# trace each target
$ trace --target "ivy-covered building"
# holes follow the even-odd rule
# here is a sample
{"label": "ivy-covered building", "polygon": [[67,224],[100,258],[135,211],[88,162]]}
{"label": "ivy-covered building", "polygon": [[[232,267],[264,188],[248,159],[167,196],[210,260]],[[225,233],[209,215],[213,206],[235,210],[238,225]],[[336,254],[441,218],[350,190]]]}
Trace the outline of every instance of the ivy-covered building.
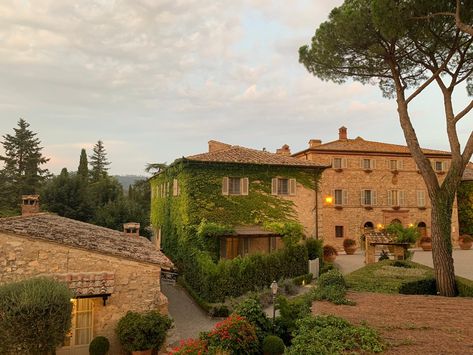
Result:
{"label": "ivy-covered building", "polygon": [[275,153],[230,145],[215,141],[209,141],[209,152],[179,159],[150,179],[152,195],[151,221],[156,233],[158,245],[172,258],[178,258],[180,251],[191,245],[197,249],[210,252],[214,260],[226,259],[259,253],[269,253],[282,247],[280,228],[284,225],[302,225],[304,234],[308,237],[317,235],[317,186],[322,172],[327,166],[310,161],[304,161],[291,157],[288,147],[284,146]]}

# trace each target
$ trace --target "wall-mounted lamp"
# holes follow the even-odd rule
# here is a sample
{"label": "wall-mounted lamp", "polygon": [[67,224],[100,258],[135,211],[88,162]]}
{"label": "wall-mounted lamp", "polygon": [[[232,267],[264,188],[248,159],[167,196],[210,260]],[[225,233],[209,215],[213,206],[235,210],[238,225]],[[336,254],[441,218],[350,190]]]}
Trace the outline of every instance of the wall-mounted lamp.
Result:
{"label": "wall-mounted lamp", "polygon": [[332,196],[328,196],[326,197],[325,198],[325,203],[328,204],[332,204],[333,200]]}

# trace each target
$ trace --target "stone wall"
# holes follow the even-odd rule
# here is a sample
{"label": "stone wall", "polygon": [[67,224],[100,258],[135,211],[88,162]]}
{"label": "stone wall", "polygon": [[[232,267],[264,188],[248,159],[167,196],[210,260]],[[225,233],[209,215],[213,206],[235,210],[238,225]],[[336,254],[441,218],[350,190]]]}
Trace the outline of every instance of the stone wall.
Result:
{"label": "stone wall", "polygon": [[94,329],[94,336],[102,335],[107,337],[111,343],[110,354],[120,354],[120,347],[114,331],[117,322],[128,310],[139,311],[144,311],[156,309],[163,313],[167,314],[167,298],[161,293],[160,284],[160,266],[149,263],[142,263],[118,257],[63,246],[58,244],[41,241],[26,237],[10,235],[0,233],[0,284],[24,279],[36,276],[73,273],[105,272],[114,274],[114,283],[113,292],[103,307],[102,298],[94,300],[94,312],[95,316]]}

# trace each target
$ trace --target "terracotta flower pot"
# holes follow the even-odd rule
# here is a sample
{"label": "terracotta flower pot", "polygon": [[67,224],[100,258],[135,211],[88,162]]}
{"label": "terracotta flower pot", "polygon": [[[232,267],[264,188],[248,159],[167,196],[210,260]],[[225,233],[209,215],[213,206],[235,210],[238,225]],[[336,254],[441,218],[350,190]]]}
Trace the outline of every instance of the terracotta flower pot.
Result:
{"label": "terracotta flower pot", "polygon": [[467,250],[471,249],[473,242],[469,241],[465,241],[462,239],[459,240],[459,245],[462,250]]}
{"label": "terracotta flower pot", "polygon": [[420,244],[421,248],[425,251],[431,251],[432,249],[432,243],[426,242],[424,242]]}
{"label": "terracotta flower pot", "polygon": [[328,263],[330,263],[334,262],[337,256],[336,254],[331,254],[329,255],[325,255],[323,256],[323,260]]}
{"label": "terracotta flower pot", "polygon": [[357,249],[357,246],[356,245],[352,245],[354,246],[344,247],[345,254],[346,253],[348,255],[353,255]]}

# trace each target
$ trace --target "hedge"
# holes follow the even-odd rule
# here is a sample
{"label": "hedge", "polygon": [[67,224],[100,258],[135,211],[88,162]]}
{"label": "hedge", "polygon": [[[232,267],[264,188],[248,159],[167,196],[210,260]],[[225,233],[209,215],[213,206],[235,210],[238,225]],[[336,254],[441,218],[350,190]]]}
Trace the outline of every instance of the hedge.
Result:
{"label": "hedge", "polygon": [[211,255],[207,252],[194,250],[185,261],[184,277],[186,282],[200,298],[208,302],[223,302],[226,297],[237,297],[249,291],[253,291],[269,286],[273,280],[279,280],[283,278],[292,278],[308,273],[308,257],[307,248],[302,245],[296,245],[271,254],[263,255],[259,254],[227,260],[221,260],[217,263],[213,262]]}
{"label": "hedge", "polygon": [[[399,293],[404,294],[437,295],[436,282],[435,278],[427,278],[424,279],[408,282],[402,284],[399,289]],[[473,281],[460,277],[456,277],[456,284],[458,291],[458,296],[463,297],[473,297]]]}

